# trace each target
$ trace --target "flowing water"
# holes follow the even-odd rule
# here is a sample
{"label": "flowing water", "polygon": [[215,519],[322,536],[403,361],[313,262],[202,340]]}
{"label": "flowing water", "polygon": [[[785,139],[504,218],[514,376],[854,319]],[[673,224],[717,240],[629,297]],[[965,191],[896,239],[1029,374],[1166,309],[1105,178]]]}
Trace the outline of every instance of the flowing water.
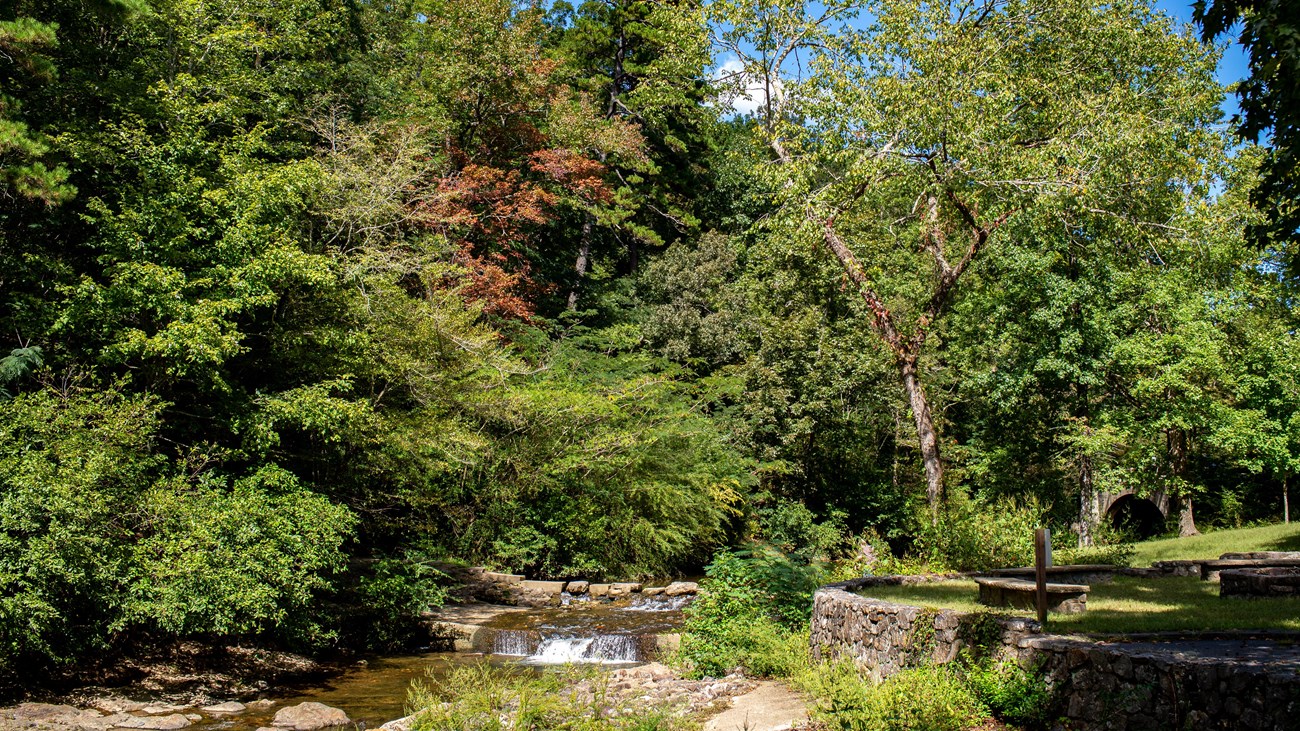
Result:
{"label": "flowing water", "polygon": [[576,663],[623,664],[642,662],[654,649],[657,635],[677,632],[682,621],[681,605],[675,598],[643,597],[627,606],[577,602],[566,608],[507,613],[492,619],[481,633],[481,653],[434,653],[380,658],[361,664],[316,686],[288,689],[274,697],[274,707],[249,706],[248,711],[222,719],[204,720],[187,731],[249,731],[269,725],[277,709],[311,700],[341,709],[362,728],[373,728],[407,714],[406,702],[411,683],[440,680],[459,667],[487,662],[504,672],[532,673],[545,671],[545,667]]}
{"label": "flowing water", "polygon": [[205,720],[190,727],[185,731],[248,731],[270,725],[276,710],[303,702],[314,701],[342,709],[359,727],[374,729],[386,722],[407,715],[406,702],[412,681],[426,683],[445,677],[457,668],[487,662],[505,672],[534,672],[538,671],[514,661],[471,654],[439,652],[416,655],[379,658],[357,666],[316,686],[290,689],[273,697],[275,705],[268,708],[250,705],[247,711],[221,719]]}
{"label": "flowing water", "polygon": [[681,611],[690,597],[640,597],[623,606],[577,601],[577,597],[563,608],[504,614],[487,623],[479,640],[479,649],[497,656],[516,657],[527,663],[542,665],[573,663],[632,663],[645,661],[657,645],[657,635],[677,632],[683,620]]}

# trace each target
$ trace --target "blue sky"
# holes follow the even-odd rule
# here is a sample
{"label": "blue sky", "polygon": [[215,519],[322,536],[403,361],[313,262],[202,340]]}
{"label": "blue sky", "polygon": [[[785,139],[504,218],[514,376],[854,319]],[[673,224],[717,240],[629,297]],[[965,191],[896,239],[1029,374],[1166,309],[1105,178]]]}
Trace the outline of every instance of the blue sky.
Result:
{"label": "blue sky", "polygon": [[[1217,78],[1220,83],[1226,85],[1244,79],[1248,74],[1247,56],[1241,47],[1235,43],[1237,27],[1231,28],[1231,38],[1222,37],[1218,40],[1221,45],[1229,41],[1218,66]],[[1192,0],[1155,0],[1156,8],[1185,24],[1192,24]],[[721,72],[739,72],[739,65],[733,56],[724,55],[718,59]],[[733,100],[734,108],[741,112],[752,112],[757,104],[756,97]],[[1227,94],[1221,106],[1225,113],[1229,117],[1239,111],[1236,96],[1232,94]],[[1194,28],[1192,32],[1199,37],[1199,28]]]}

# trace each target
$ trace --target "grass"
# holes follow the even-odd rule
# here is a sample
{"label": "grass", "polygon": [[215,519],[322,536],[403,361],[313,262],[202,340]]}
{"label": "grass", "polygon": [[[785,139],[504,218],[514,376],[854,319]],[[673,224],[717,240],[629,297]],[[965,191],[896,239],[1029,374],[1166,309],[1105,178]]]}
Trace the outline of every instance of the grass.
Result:
{"label": "grass", "polygon": [[1300,551],[1300,522],[1288,524],[1279,524],[1248,528],[1224,530],[1217,530],[1186,538],[1171,538],[1135,543],[1134,566],[1149,566],[1153,561],[1172,560],[1216,559],[1222,554],[1228,552],[1272,551]]}
{"label": "grass", "polygon": [[[1048,630],[1062,633],[1121,633],[1167,631],[1210,631],[1240,629],[1275,629],[1300,630],[1300,598],[1223,598],[1218,595],[1218,584],[1193,577],[1173,577],[1150,579],[1120,576],[1109,582],[1092,584],[1085,613],[1073,615],[1049,615]],[[990,611],[989,607],[977,603],[978,587],[972,580],[956,580],[913,586],[873,587],[868,591],[871,597],[914,606],[955,609],[962,611]],[[1018,616],[1033,616],[1033,612],[1000,608],[992,611]]]}

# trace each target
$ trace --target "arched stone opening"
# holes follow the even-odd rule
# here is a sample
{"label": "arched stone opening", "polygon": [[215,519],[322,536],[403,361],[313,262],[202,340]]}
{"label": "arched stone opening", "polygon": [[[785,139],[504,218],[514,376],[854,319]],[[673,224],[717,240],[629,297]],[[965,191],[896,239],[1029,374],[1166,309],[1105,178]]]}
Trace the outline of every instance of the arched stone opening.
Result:
{"label": "arched stone opening", "polygon": [[1161,534],[1164,529],[1165,516],[1154,501],[1132,494],[1125,494],[1114,500],[1107,511],[1107,516],[1114,528],[1139,538],[1148,538]]}

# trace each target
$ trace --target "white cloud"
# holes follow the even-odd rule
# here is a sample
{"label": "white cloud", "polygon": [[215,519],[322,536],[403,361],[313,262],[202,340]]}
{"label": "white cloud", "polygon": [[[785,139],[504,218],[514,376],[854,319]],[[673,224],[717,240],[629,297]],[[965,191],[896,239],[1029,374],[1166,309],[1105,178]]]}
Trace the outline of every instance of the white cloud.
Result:
{"label": "white cloud", "polygon": [[[767,92],[761,77],[745,74],[743,62],[733,56],[725,60],[713,73],[713,79],[722,82],[719,102],[738,114],[753,115],[765,106]],[[772,85],[771,92],[775,98],[781,95],[781,83],[779,79],[774,79]]]}

